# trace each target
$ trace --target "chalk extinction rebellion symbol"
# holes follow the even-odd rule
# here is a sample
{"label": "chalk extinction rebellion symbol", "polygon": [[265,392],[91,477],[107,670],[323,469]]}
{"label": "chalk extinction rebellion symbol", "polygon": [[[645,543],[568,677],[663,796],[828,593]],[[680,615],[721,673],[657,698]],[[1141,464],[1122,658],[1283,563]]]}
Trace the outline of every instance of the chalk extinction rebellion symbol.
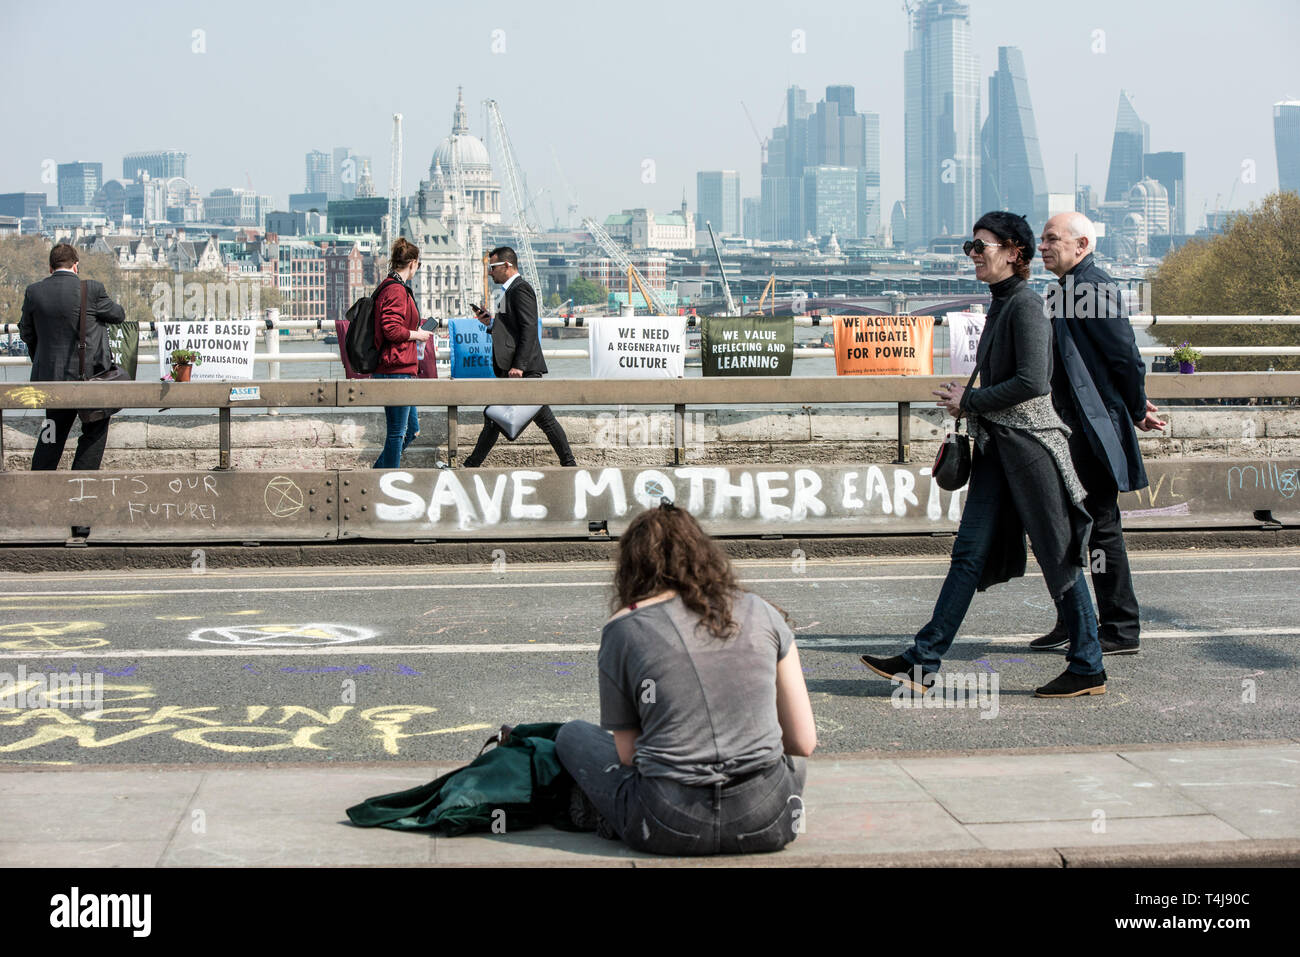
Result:
{"label": "chalk extinction rebellion symbol", "polygon": [[363,628],[324,623],[280,624],[207,628],[199,629],[189,634],[189,640],[230,645],[284,647],[342,644],[367,640],[375,636],[375,631]]}
{"label": "chalk extinction rebellion symbol", "polygon": [[272,516],[278,518],[287,518],[296,514],[304,507],[304,499],[302,491],[298,485],[286,476],[275,476],[268,482],[264,494],[264,502]]}

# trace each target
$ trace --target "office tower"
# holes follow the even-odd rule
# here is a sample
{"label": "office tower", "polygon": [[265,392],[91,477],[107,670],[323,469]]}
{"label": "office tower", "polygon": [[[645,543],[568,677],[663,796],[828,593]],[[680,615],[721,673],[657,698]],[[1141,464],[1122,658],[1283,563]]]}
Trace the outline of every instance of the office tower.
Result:
{"label": "office tower", "polygon": [[1105,197],[1105,202],[1121,202],[1126,200],[1130,188],[1143,178],[1143,157],[1149,150],[1149,125],[1140,119],[1127,91],[1121,90],[1120,94]]}
{"label": "office tower", "polygon": [[743,216],[743,234],[745,239],[757,240],[762,238],[762,204],[761,197],[747,197],[742,200]]}
{"label": "office tower", "polygon": [[336,198],[337,192],[335,181],[332,155],[318,150],[314,150],[306,154],[306,178],[305,193],[323,193],[329,198]]}
{"label": "office tower", "polygon": [[[806,92],[795,86],[787,91],[786,123],[773,131],[763,168],[761,187],[761,238],[768,240],[802,240],[809,231],[821,236],[829,235],[829,230],[819,230],[815,224],[826,219],[827,183],[847,183],[846,177],[823,175],[810,193],[807,180],[810,170],[820,167],[848,168],[854,171],[853,185],[844,187],[856,203],[853,221],[835,230],[842,239],[874,236],[880,224],[880,143],[878,114],[856,112],[854,87],[847,85],[828,86],[825,98],[815,105],[808,102]],[[820,211],[808,208],[809,197],[821,205]]]}
{"label": "office tower", "polygon": [[1036,231],[1041,230],[1048,217],[1048,194],[1023,57],[1019,48],[1004,46],[998,48],[998,69],[989,79],[989,114],[982,131],[982,189],[980,211],[1007,210],[1025,216]]}
{"label": "office tower", "polygon": [[905,91],[905,198],[908,211],[906,249],[925,247],[940,235],[965,235],[979,214],[977,204],[980,181],[980,89],[978,60],[972,50],[969,6],[956,0],[924,0],[911,12],[911,47],[904,53]]}
{"label": "office tower", "polygon": [[94,197],[103,181],[101,163],[73,162],[57,165],[57,185],[58,205],[62,208],[91,207]]}
{"label": "office tower", "polygon": [[890,229],[892,242],[895,247],[900,248],[904,246],[907,233],[907,215],[905,203],[897,200],[891,210],[890,223]]}
{"label": "office tower", "polygon": [[826,88],[826,101],[837,105],[840,116],[849,116],[856,112],[855,107],[855,88],[851,85],[833,85]]}
{"label": "office tower", "polygon": [[806,168],[802,180],[804,187],[804,220],[806,232],[820,239],[836,232],[839,238],[858,238],[858,213],[857,190],[859,174],[857,169],[837,166],[816,166]]}
{"label": "office tower", "polygon": [[1169,207],[1169,231],[1176,235],[1186,235],[1185,152],[1167,152],[1145,153],[1143,157],[1143,176],[1158,181],[1166,191]]}
{"label": "office tower", "polygon": [[733,170],[703,171],[697,173],[697,228],[703,227],[705,222],[711,222],[715,235],[739,236],[743,231],[739,174]]}
{"label": "office tower", "polygon": [[362,168],[370,162],[370,157],[354,153],[350,147],[335,147],[332,152],[332,164],[334,187],[337,195],[331,195],[330,199],[351,199],[356,198],[358,186],[361,178]]}
{"label": "office tower", "polygon": [[1280,101],[1274,105],[1274,122],[1275,144],[1280,190],[1300,192],[1300,101]]}
{"label": "office tower", "polygon": [[134,152],[124,156],[122,165],[124,181],[139,181],[143,173],[152,179],[167,179],[175,177],[186,177],[188,154],[182,150],[170,149],[166,150],[150,150]]}

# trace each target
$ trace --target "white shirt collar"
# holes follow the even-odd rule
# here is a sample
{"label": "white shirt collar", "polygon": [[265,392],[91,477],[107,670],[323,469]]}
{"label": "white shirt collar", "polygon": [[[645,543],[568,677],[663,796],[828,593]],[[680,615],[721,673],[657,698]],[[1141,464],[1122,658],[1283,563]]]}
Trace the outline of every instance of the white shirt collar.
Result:
{"label": "white shirt collar", "polygon": [[519,278],[520,273],[516,272],[502,285],[503,291],[508,290],[510,286],[515,280]]}

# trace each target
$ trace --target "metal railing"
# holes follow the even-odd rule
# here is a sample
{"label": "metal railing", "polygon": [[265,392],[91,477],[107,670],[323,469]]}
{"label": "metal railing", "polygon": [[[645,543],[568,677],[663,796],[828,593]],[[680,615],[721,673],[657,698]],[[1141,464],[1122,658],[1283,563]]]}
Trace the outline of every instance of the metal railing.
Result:
{"label": "metal railing", "polygon": [[[258,319],[264,327],[262,339],[263,349],[255,354],[255,361],[270,363],[269,379],[280,380],[280,363],[330,363],[343,370],[339,351],[285,353],[280,350],[281,341],[280,330],[335,331],[335,320],[306,320]],[[1267,326],[1300,325],[1300,316],[1160,316],[1141,315],[1131,317],[1130,323],[1134,329],[1149,329],[1159,325],[1260,325]],[[1197,346],[1205,357],[1224,356],[1300,356],[1300,346],[1277,346],[1250,345],[1246,346]],[[570,318],[548,318],[540,320],[543,328],[568,328],[588,333],[591,325],[588,317],[577,316]],[[543,356],[549,359],[575,359],[590,358],[588,349],[543,348]],[[834,354],[828,347],[796,346],[792,352],[796,359],[827,358]],[[833,328],[834,317],[794,317],[795,326]],[[0,366],[22,366],[31,364],[28,356],[0,356]],[[158,366],[159,358],[153,351],[141,350],[136,361],[141,365]],[[1145,357],[1166,356],[1170,350],[1165,346],[1139,347],[1140,354]],[[0,335],[17,335],[18,329],[14,323],[0,324]],[[140,323],[141,330],[156,333],[161,321],[152,320]],[[934,358],[951,359],[951,349],[935,347]],[[450,359],[450,348],[437,348],[438,359]],[[684,352],[687,358],[700,358],[700,350],[689,348]],[[694,327],[695,317],[687,317]]]}
{"label": "metal railing", "polygon": [[[673,407],[673,465],[684,464],[687,406],[733,406],[897,404],[897,462],[907,462],[911,443],[911,402],[934,403],[933,391],[951,376],[846,376],[842,377],[763,377],[601,380],[594,379],[328,380],[97,383],[93,382],[15,383],[0,386],[0,466],[3,470],[3,413],[7,410],[87,408],[183,408],[218,410],[218,470],[231,468],[231,413],[234,408],[350,408],[412,405],[446,408],[448,463],[456,465],[459,407],[498,404],[616,408],[628,406]],[[1154,400],[1220,399],[1225,397],[1288,398],[1300,397],[1300,372],[1235,372],[1188,375],[1165,373],[1147,375],[1146,392]]]}

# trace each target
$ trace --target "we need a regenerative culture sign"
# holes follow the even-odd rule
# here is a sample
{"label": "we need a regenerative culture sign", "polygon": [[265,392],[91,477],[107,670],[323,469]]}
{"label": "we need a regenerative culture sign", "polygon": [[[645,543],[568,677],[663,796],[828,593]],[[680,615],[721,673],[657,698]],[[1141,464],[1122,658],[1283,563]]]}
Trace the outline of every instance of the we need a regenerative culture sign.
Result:
{"label": "we need a regenerative culture sign", "polygon": [[790,376],[793,370],[794,344],[794,317],[753,317],[706,317],[702,319],[701,359],[703,376]]}
{"label": "we need a regenerative culture sign", "polygon": [[595,320],[590,331],[591,377],[600,379],[623,378],[681,378],[684,374],[686,317],[610,317]]}
{"label": "we need a regenerative culture sign", "polygon": [[248,320],[183,320],[158,322],[160,333],[158,337],[161,370],[170,369],[172,351],[178,349],[194,350],[200,354],[202,362],[193,369],[190,377],[195,380],[253,379],[254,367],[256,326]]}
{"label": "we need a regenerative culture sign", "polygon": [[836,316],[834,330],[834,347],[837,375],[933,375],[933,318],[928,316]]}

